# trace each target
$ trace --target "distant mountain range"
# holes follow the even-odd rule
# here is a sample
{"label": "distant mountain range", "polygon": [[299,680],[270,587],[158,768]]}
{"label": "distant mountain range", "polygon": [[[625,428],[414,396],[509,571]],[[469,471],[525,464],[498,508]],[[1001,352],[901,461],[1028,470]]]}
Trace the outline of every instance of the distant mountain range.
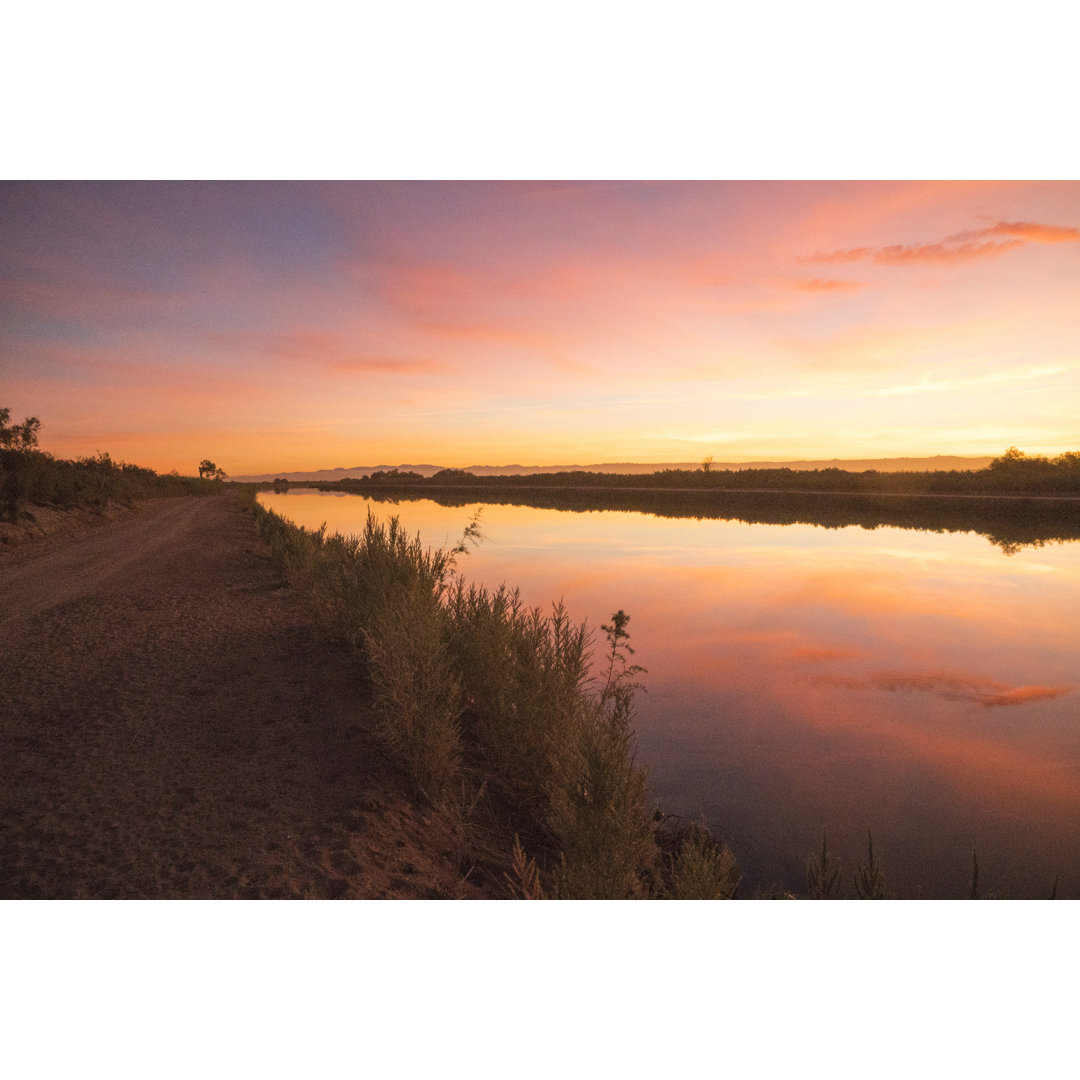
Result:
{"label": "distant mountain range", "polygon": [[[716,471],[728,470],[789,468],[795,470],[809,470],[835,468],[856,472],[873,469],[883,472],[914,471],[976,470],[987,467],[992,457],[938,456],[929,457],[901,457],[897,458],[735,462],[714,462],[710,467]],[[695,471],[703,467],[699,462],[652,463],[612,462],[586,465],[506,466],[472,465],[465,470],[478,476],[517,475],[580,471],[617,474],[651,473],[668,469]],[[261,475],[237,476],[230,479],[248,482],[265,482],[281,479],[292,481],[329,481],[365,477],[376,471],[392,471],[413,472],[429,477],[447,467],[433,464],[399,464],[270,473]]]}

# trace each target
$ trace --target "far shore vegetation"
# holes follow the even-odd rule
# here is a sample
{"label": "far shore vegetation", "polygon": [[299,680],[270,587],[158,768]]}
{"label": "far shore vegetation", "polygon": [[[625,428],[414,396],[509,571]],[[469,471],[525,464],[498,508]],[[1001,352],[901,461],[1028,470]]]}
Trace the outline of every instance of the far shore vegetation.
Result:
{"label": "far shore vegetation", "polygon": [[[329,486],[344,491],[353,486],[466,487],[484,490],[567,488],[584,489],[734,491],[903,495],[968,495],[1059,496],[1080,498],[1080,451],[1065,452],[1053,458],[1027,454],[1013,446],[982,469],[961,470],[881,471],[872,469],[856,472],[833,467],[818,469],[767,468],[715,469],[707,457],[699,469],[665,469],[648,473],[607,473],[587,471],[550,472],[518,475],[477,475],[461,469],[445,468],[428,477],[409,470],[378,470],[365,477],[328,481],[294,481],[299,486]],[[275,484],[289,484],[288,480],[275,480]]]}
{"label": "far shore vegetation", "polygon": [[828,528],[858,526],[867,529],[886,527],[942,532],[977,532],[1010,556],[1026,546],[1080,540],[1080,452],[1068,452],[1050,460],[1011,448],[982,470],[909,472],[767,469],[713,471],[707,460],[699,470],[666,470],[649,474],[552,473],[523,476],[479,476],[449,468],[426,478],[415,472],[377,471],[368,477],[333,481],[278,481],[260,486],[280,491],[299,488],[350,493],[385,502],[424,497],[445,506],[463,506],[481,502],[573,511],[600,510],[630,511],[668,517],[738,520],[754,524],[811,524]]}

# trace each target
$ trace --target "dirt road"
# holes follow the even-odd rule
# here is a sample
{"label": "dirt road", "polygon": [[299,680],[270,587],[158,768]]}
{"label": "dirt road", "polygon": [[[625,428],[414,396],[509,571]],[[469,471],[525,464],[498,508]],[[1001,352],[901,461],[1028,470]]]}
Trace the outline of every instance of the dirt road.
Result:
{"label": "dirt road", "polygon": [[397,772],[381,753],[355,657],[322,637],[297,599],[285,587],[249,519],[232,495],[155,501],[125,519],[0,553],[0,897],[261,898],[428,898],[484,895],[464,845],[447,819],[411,804]]}

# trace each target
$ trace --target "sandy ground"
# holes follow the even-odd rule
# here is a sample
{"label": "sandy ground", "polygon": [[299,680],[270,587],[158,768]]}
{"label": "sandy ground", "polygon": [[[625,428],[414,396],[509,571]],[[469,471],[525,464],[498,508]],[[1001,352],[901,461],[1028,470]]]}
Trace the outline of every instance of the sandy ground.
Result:
{"label": "sandy ground", "polygon": [[380,751],[366,690],[351,655],[319,634],[309,614],[283,584],[249,517],[227,496],[157,500],[124,517],[0,549],[0,898],[465,898],[500,895],[496,871],[482,867],[453,821],[408,799],[401,776]]}

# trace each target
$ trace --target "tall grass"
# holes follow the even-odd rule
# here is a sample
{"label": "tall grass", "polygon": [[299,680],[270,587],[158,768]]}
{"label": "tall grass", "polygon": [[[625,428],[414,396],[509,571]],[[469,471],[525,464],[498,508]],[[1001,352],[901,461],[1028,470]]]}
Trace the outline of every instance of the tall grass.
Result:
{"label": "tall grass", "polygon": [[488,809],[510,835],[520,836],[515,855],[518,895],[572,898],[621,898],[667,894],[654,825],[646,809],[646,771],[636,762],[633,730],[635,677],[642,669],[628,663],[627,616],[619,611],[605,630],[609,646],[602,680],[593,674],[590,631],[556,603],[549,614],[524,604],[518,591],[467,585],[456,572],[456,550],[428,549],[404,531],[396,516],[380,523],[371,512],[360,535],[344,537],[303,529],[256,505],[257,526],[270,543],[292,585],[307,594],[327,629],[361,652],[382,718],[385,743],[406,769],[415,791],[437,802],[467,783],[485,791]]}

